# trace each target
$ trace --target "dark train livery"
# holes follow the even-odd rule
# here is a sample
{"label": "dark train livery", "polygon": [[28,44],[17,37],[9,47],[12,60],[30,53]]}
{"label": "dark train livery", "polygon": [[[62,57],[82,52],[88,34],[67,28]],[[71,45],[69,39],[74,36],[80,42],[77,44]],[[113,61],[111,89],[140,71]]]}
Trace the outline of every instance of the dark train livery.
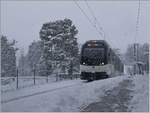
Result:
{"label": "dark train livery", "polygon": [[91,40],[89,41],[88,41],[82,46],[81,53],[80,63],[81,79],[86,80],[93,80],[101,78],[102,76],[105,77],[112,77],[118,75],[115,73],[123,73],[123,64],[121,60],[120,59],[110,47],[106,42],[105,40]]}

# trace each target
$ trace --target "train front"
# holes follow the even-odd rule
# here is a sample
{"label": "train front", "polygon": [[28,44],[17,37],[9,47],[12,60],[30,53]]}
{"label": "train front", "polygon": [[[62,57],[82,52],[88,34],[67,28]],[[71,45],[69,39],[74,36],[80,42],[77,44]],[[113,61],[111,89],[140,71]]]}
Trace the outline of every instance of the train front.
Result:
{"label": "train front", "polygon": [[103,42],[105,41],[89,41],[85,43],[82,47],[81,53],[80,66],[81,75],[81,79],[86,80],[94,80],[99,78],[103,76],[107,76],[107,66],[106,68],[107,62],[107,48],[105,43]]}

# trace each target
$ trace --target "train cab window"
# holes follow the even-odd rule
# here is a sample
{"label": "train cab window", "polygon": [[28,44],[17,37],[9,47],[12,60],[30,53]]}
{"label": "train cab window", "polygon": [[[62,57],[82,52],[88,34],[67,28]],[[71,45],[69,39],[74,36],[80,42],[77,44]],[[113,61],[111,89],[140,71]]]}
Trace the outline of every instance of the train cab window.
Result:
{"label": "train cab window", "polygon": [[104,63],[105,56],[104,52],[105,54],[104,48],[84,48],[82,58],[84,59],[82,61],[87,64],[90,65],[100,65],[103,61]]}
{"label": "train cab window", "polygon": [[104,48],[85,48],[83,53],[83,57],[84,56],[91,58],[95,58],[99,57],[104,58]]}

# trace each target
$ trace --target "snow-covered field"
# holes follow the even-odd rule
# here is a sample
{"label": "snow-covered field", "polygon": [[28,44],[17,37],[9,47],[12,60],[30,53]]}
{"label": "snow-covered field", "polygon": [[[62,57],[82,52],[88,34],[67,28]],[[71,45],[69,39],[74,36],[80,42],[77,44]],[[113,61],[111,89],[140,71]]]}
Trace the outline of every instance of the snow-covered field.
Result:
{"label": "snow-covered field", "polygon": [[[18,82],[18,89],[17,88],[17,78],[15,77],[4,77],[0,79],[2,79],[1,84],[2,84],[1,87],[1,92],[4,93],[9,91],[13,91],[16,90],[23,88],[30,87],[34,86],[34,77],[32,76],[26,76],[24,77],[19,77]],[[47,82],[47,77],[43,77],[39,76],[37,77],[36,75],[35,81],[35,85],[39,85],[46,84]],[[52,77],[48,77],[48,83],[56,82],[56,77],[54,76],[50,76]]]}
{"label": "snow-covered field", "polygon": [[136,85],[133,87],[128,87],[134,91],[132,93],[133,97],[131,100],[130,104],[129,104],[131,111],[148,111],[148,79],[149,81],[148,76],[138,76],[130,77],[126,75],[124,76],[120,76],[112,78],[99,80],[91,82],[86,82],[79,79],[75,80],[70,80],[62,81],[54,83],[40,85],[21,89],[19,90],[15,90],[11,92],[2,93],[2,111],[10,112],[8,111],[17,112],[24,112],[28,111],[33,112],[31,111],[38,112],[57,112],[61,111],[63,112],[67,111],[69,112],[80,111],[91,103],[93,103],[101,100],[101,99],[105,94],[106,91],[111,90],[119,85],[119,83],[125,80],[130,79],[134,81],[132,82]]}
{"label": "snow-covered field", "polygon": [[31,87],[27,87],[23,89],[14,90],[9,92],[2,93],[2,99],[1,97],[2,103],[5,103],[10,101],[17,100],[24,98],[27,98],[28,97],[37,95],[53,91],[68,87],[71,87],[73,85],[79,85],[77,84],[82,82],[79,80],[64,80],[66,81],[62,81],[45,84],[32,86]]}

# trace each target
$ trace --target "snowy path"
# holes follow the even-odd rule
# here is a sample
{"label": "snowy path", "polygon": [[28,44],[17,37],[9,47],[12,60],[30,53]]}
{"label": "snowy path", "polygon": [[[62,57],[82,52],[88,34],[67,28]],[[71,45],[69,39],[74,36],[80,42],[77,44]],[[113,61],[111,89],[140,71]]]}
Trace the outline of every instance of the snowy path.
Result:
{"label": "snowy path", "polygon": [[81,110],[81,111],[92,112],[148,112],[149,110],[149,79],[148,75],[135,75],[137,76],[129,77],[129,78],[125,80],[120,82],[118,86],[113,88],[113,89],[105,91],[105,93],[103,97],[100,97],[99,102],[95,102],[90,104]]}
{"label": "snowy path", "polygon": [[134,86],[132,89],[133,91],[132,96],[133,94],[133,97],[130,102],[130,105],[129,106],[132,111],[137,112],[148,112],[149,110],[149,75],[138,75],[136,76],[135,76],[132,78]]}
{"label": "snowy path", "polygon": [[89,105],[81,111],[92,112],[130,112],[128,111],[128,107],[129,101],[130,101],[132,97],[131,94],[132,90],[127,88],[130,86],[130,87],[133,86],[132,82],[129,78],[129,80],[125,80],[119,83],[119,85],[111,90],[107,90],[105,93],[105,96],[101,97],[100,101],[95,103],[93,103]]}

